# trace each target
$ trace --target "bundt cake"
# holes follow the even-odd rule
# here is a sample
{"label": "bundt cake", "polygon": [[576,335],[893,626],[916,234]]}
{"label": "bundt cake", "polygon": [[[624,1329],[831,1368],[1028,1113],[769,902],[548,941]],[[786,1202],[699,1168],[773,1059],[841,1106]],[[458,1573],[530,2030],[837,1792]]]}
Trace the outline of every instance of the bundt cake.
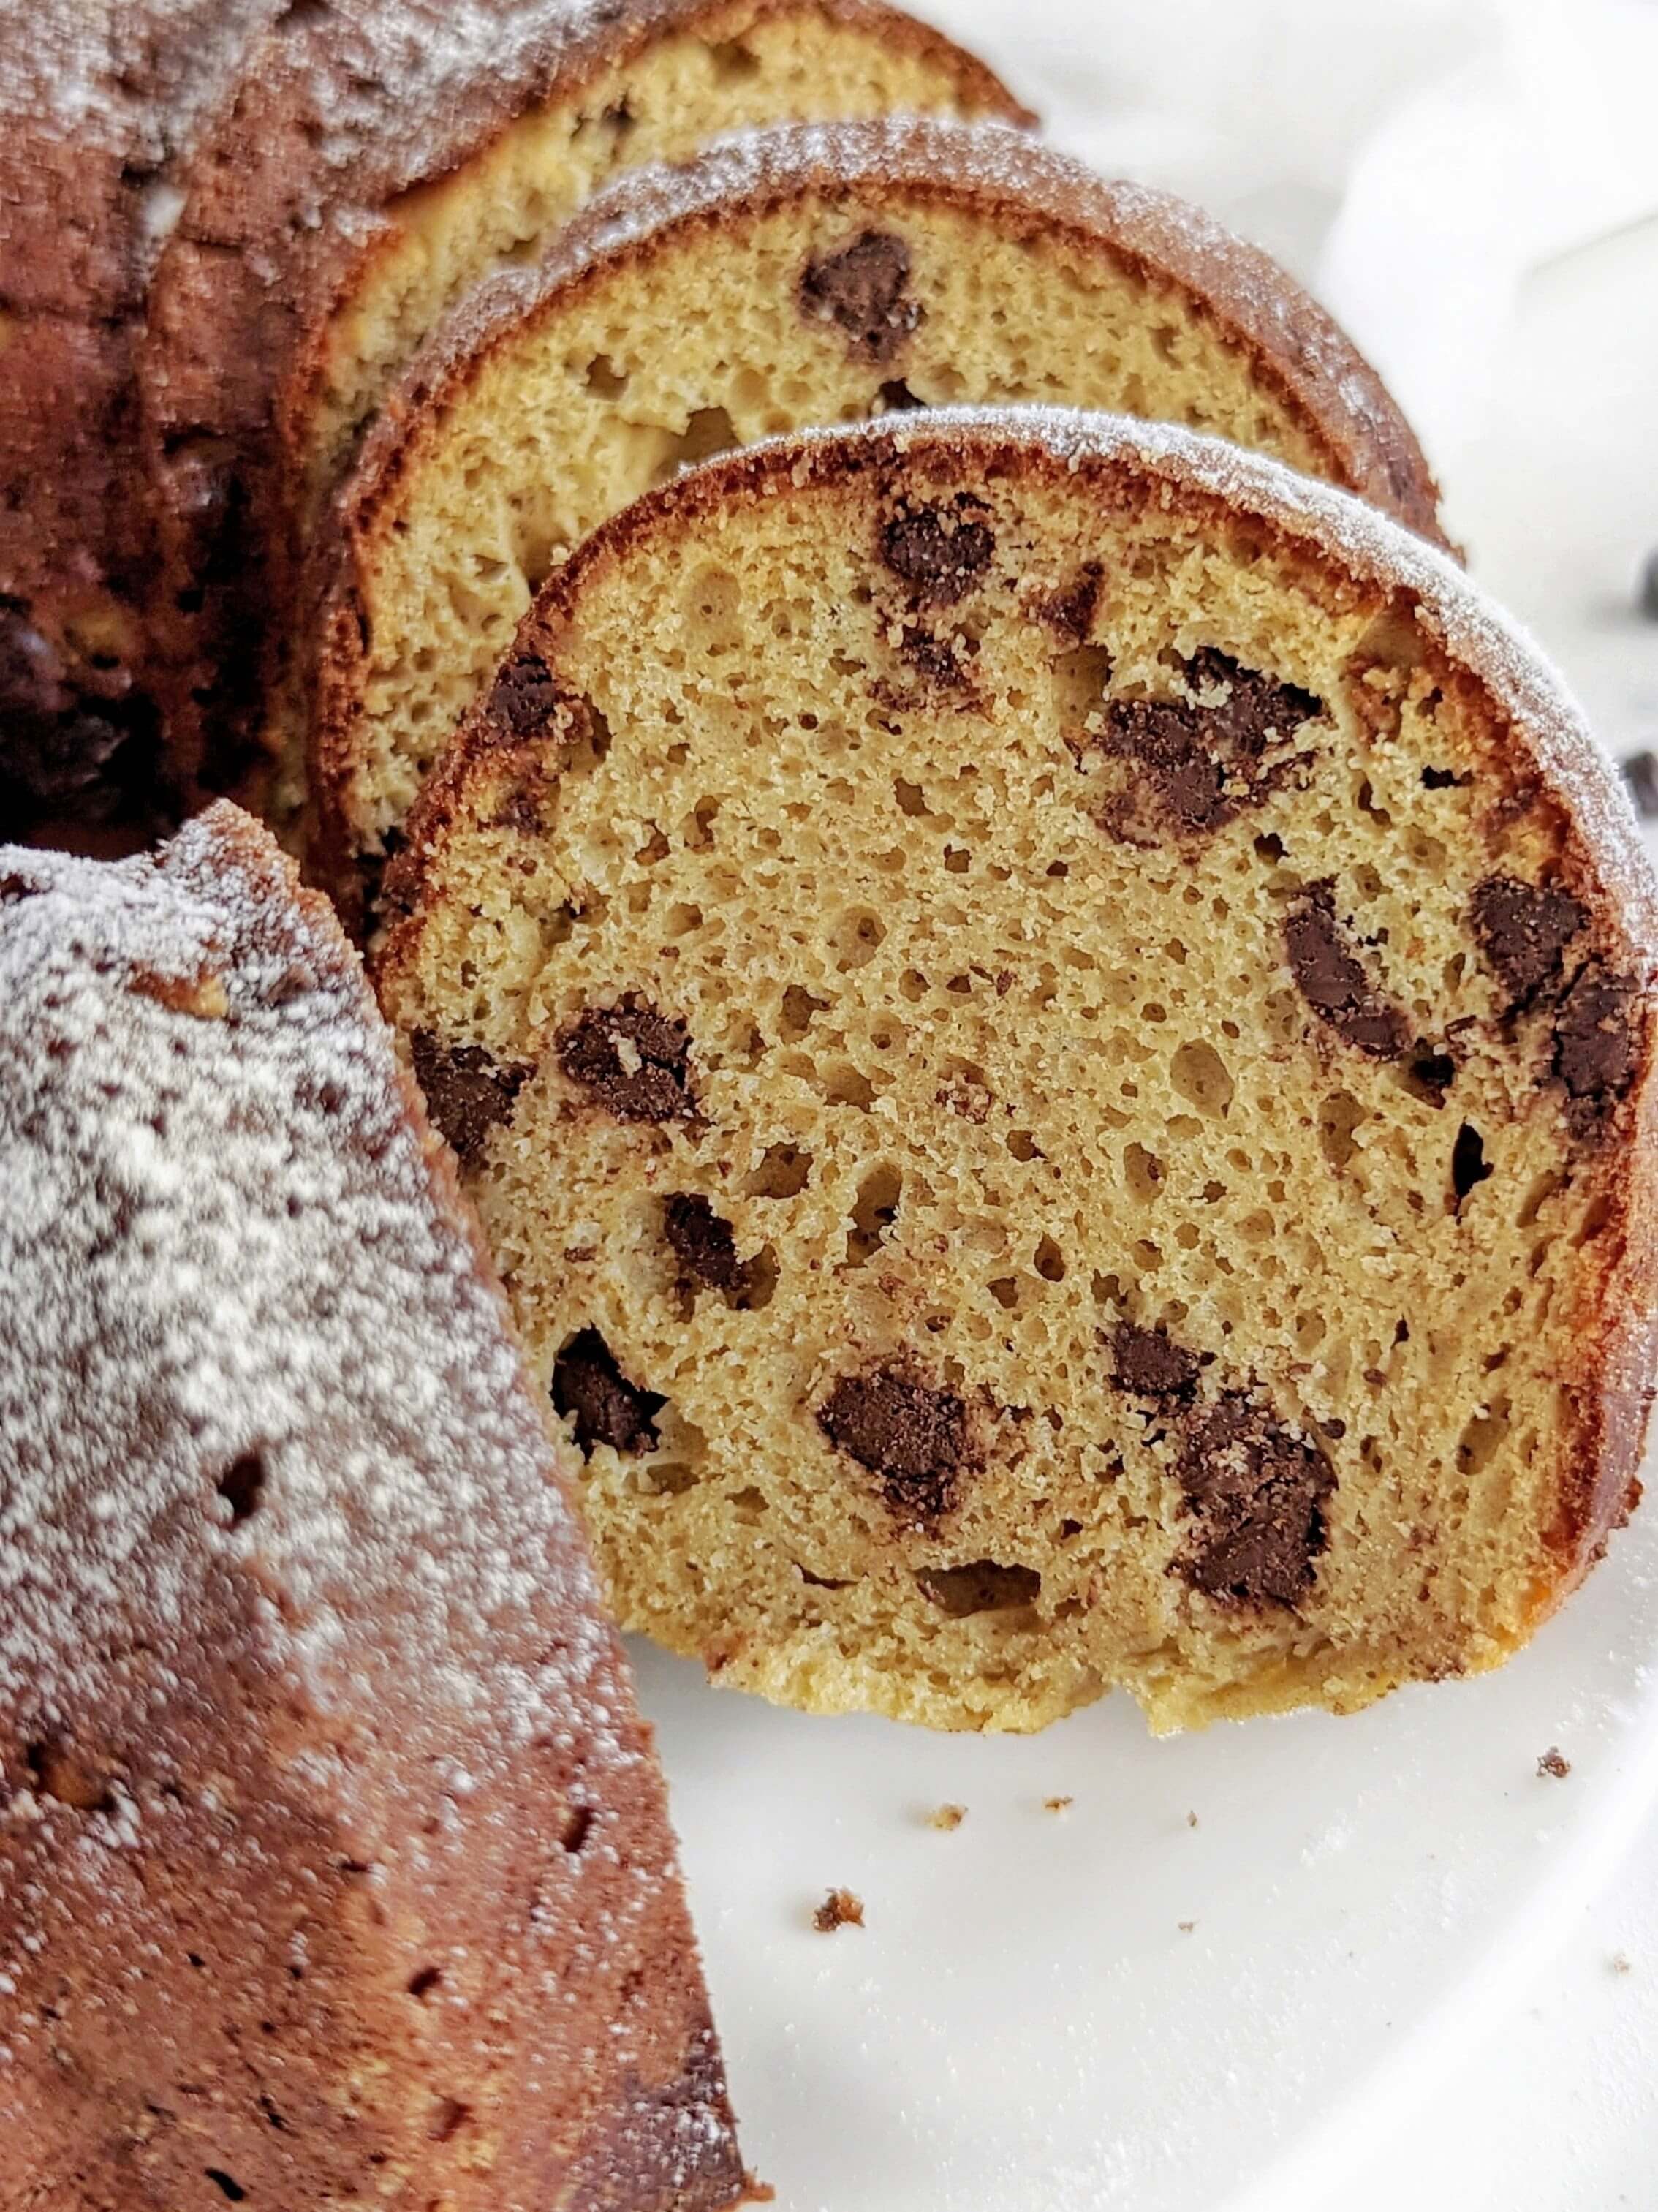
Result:
{"label": "bundt cake", "polygon": [[142,362],[147,462],[156,485],[161,562],[155,599],[169,747],[185,783],[233,790],[258,766],[258,699],[294,624],[292,560],[363,425],[433,321],[484,271],[537,250],[585,198],[623,167],[690,155],[712,137],[760,120],[916,108],[1023,116],[991,73],[938,33],[876,0],[379,0],[288,6],[246,55],[234,96],[224,103],[190,167],[185,198],[151,285]]}
{"label": "bundt cake", "polygon": [[157,711],[148,692],[143,649],[146,520],[132,463],[137,447],[133,345],[149,267],[176,202],[175,173],[187,156],[197,118],[224,83],[250,24],[275,12],[279,0],[40,0],[0,11],[0,842],[27,836],[110,848],[144,841],[168,811],[159,775]]}
{"label": "bundt cake", "polygon": [[506,273],[477,290],[434,336],[370,434],[321,551],[320,666],[313,701],[319,874],[352,907],[430,764],[501,652],[547,569],[596,525],[690,459],[778,431],[957,399],[1076,402],[1207,427],[1356,489],[1424,532],[1435,532],[1435,490],[1418,447],[1374,374],[1323,313],[1269,261],[1181,204],[1134,186],[1103,185],[1078,164],[1005,127],[908,119],[776,130],[716,149],[685,170],[627,177],[591,204],[537,267]]}
{"label": "bundt cake", "polygon": [[14,848],[0,851],[0,1147],[7,1196],[0,1224],[0,2205],[8,2212],[173,2212],[374,2203],[423,2212],[714,2212],[745,2189],[656,1769],[538,1404],[530,1396],[477,1235],[335,922],[248,819],[222,805],[191,823],[160,857],[105,865]]}
{"label": "bundt cake", "polygon": [[1349,495],[1211,439],[1115,418],[950,411],[764,445],[686,474],[604,525],[554,575],[422,799],[388,878],[379,983],[500,1261],[534,1373],[585,1459],[587,1524],[620,1617],[750,1690],[814,1709],[869,1708],[942,1726],[1032,1729],[1121,1684],[1160,1729],[1310,1703],[1349,1711],[1402,1682],[1486,1668],[1515,1650],[1594,1559],[1634,1498],[1655,1334],[1654,946],[1658,896],[1623,797],[1552,674],[1439,554]]}

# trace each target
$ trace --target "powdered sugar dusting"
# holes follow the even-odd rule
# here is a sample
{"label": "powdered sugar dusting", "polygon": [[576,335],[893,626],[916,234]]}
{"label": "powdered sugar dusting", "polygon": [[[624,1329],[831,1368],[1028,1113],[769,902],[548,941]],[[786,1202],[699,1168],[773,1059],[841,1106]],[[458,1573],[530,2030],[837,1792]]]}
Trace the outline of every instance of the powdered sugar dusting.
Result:
{"label": "powdered sugar dusting", "polygon": [[[263,836],[224,808],[188,827],[163,857],[102,867],[51,854],[0,854],[0,976],[9,1014],[0,1048],[0,1168],[9,1195],[0,1235],[0,1706],[41,1727],[97,1698],[137,1589],[163,1636],[187,1639],[204,1575],[242,1571],[261,1594],[264,1656],[320,1710],[357,1698],[365,1669],[420,1685],[437,1730],[487,1715],[499,1759],[561,1722],[590,1729],[614,1651],[499,1305],[459,1216],[436,1195],[420,1134],[408,1119],[391,1045],[337,938],[293,905],[285,872]],[[243,1524],[219,1488],[244,1463],[258,1494]],[[564,1648],[542,1658],[550,1623]]]}

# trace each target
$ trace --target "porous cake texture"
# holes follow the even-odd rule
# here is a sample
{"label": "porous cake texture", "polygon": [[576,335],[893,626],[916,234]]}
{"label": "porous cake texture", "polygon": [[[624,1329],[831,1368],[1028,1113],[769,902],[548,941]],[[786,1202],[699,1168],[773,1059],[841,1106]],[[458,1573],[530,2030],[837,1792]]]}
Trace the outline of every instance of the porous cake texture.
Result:
{"label": "porous cake texture", "polygon": [[537,264],[495,276],[437,328],[379,415],[317,551],[303,642],[316,673],[286,690],[272,748],[313,770],[313,864],[356,922],[420,782],[505,648],[538,585],[588,531],[689,461],[792,428],[896,414],[950,400],[1079,403],[1208,428],[1358,491],[1424,532],[1436,532],[1435,489],[1418,447],[1375,374],[1321,311],[1273,263],[1178,200],[1130,185],[1108,185],[1018,130],[913,118],[754,131],[681,169],[634,172],[595,199]]}
{"label": "porous cake texture", "polygon": [[412,817],[377,978],[501,1263],[535,1376],[585,1460],[587,1522],[621,1618],[746,1689],[821,1711],[864,1707],[946,1727],[1033,1729],[1121,1684],[1160,1729],[1309,1703],[1350,1711],[1403,1681],[1463,1674],[1505,1659],[1581,1577],[1632,1501],[1654,1350],[1654,886],[1628,808],[1548,668],[1443,557],[1354,499],[1215,441],[1118,419],[963,412],[776,442],[689,473],[602,527],[550,580]]}

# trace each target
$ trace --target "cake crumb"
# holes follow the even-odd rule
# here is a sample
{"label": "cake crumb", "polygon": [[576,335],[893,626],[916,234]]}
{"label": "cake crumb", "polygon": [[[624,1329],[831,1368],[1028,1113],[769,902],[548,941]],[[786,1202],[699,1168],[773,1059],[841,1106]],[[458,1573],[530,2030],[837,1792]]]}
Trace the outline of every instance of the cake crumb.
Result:
{"label": "cake crumb", "polygon": [[1619,1952],[1612,1954],[1609,1961],[1610,1969],[1615,1976],[1627,1976],[1631,1971],[1631,1962],[1625,1954]]}
{"label": "cake crumb", "polygon": [[1565,1779],[1571,1772],[1570,1763],[1565,1759],[1558,1747],[1552,1747],[1537,1759],[1537,1774],[1541,1778]]}
{"label": "cake crumb", "polygon": [[812,1925],[818,1933],[833,1933],[847,1924],[864,1928],[865,1923],[863,1901],[847,1888],[831,1888],[813,1914]]}
{"label": "cake crumb", "polygon": [[965,1806],[956,1803],[945,1803],[938,1806],[927,1816],[928,1825],[937,1830],[950,1832],[959,1828],[966,1816],[967,1809]]}
{"label": "cake crumb", "polygon": [[1199,1818],[1194,1810],[1189,1810],[1186,1817],[1186,1820],[1188,1829],[1196,1829],[1199,1826]]}
{"label": "cake crumb", "polygon": [[1183,1934],[1191,1934],[1195,1929],[1197,1923],[1194,1919],[1180,1921],[1177,1924],[1179,1930]]}
{"label": "cake crumb", "polygon": [[1054,1796],[1045,1799],[1045,1808],[1050,1812],[1057,1814],[1065,1814],[1072,1805],[1075,1800],[1070,1796]]}

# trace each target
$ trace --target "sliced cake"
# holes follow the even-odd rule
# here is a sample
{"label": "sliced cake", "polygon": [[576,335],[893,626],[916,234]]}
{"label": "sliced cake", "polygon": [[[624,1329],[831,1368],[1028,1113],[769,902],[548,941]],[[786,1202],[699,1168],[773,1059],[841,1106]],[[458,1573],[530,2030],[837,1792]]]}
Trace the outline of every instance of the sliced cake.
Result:
{"label": "sliced cake", "polygon": [[588,207],[540,264],[492,280],[434,334],[374,425],[322,547],[306,634],[319,660],[310,701],[295,686],[277,749],[298,756],[310,720],[316,865],[342,902],[355,908],[429,767],[490,670],[547,570],[598,524],[686,462],[779,430],[910,410],[946,400],[1074,402],[1207,428],[1358,491],[1422,532],[1435,532],[1435,488],[1414,439],[1374,374],[1323,313],[1274,264],[1181,203],[1133,185],[1102,184],[1078,164],[1006,128],[910,119],[768,131],[714,152],[683,171],[626,178]]}
{"label": "sliced cake", "polygon": [[987,70],[941,35],[877,0],[334,0],[287,7],[246,55],[239,82],[191,162],[184,204],[150,289],[143,366],[147,465],[156,485],[161,555],[153,602],[164,653],[167,744],[179,776],[208,788],[260,790],[260,698],[295,626],[292,561],[366,422],[433,322],[484,272],[538,249],[581,202],[623,168],[689,156],[714,137],[756,122],[914,109],[1021,118],[1024,112]]}
{"label": "sliced cake", "polygon": [[4,2212],[384,2205],[420,2212],[717,2212],[746,2191],[657,1771],[539,1407],[525,1389],[502,1304],[452,1177],[332,918],[249,820],[222,806],[191,823],[161,856],[108,865],[0,850],[0,2176]]}
{"label": "sliced cake", "polygon": [[1551,672],[1442,556],[1351,497],[1214,441],[1119,419],[947,413],[763,446],[684,475],[604,525],[552,578],[412,817],[378,981],[501,1262],[536,1377],[585,1460],[587,1523],[621,1617],[743,1686],[815,1709],[870,1708],[942,1726],[1034,1728],[1121,1684],[1162,1729],[1312,1702],[1348,1711],[1401,1682],[1485,1668],[1513,1652],[1582,1576],[1631,1502],[1653,1369],[1655,887],[1627,806]]}

